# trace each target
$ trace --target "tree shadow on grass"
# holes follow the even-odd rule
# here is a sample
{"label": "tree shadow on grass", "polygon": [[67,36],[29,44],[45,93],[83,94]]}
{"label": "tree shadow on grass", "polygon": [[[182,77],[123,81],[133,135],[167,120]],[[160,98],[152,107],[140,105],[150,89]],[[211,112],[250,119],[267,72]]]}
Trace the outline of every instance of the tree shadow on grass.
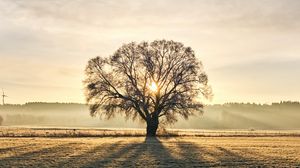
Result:
{"label": "tree shadow on grass", "polygon": [[[13,152],[13,155],[8,157],[0,158],[0,167],[48,167],[58,160],[63,160],[71,150],[71,146],[75,144],[72,143],[64,143],[66,144],[61,144],[50,147],[40,148],[42,149],[35,150],[35,146],[26,145],[26,146],[13,147],[9,149],[6,149],[5,153],[6,152]],[[30,152],[22,151],[17,151],[24,147],[28,150],[32,150]]]}
{"label": "tree shadow on grass", "polygon": [[233,148],[229,146],[225,147],[219,146],[218,144],[214,144],[211,146],[201,146],[201,144],[196,144],[192,142],[178,142],[177,145],[181,154],[181,158],[183,158],[189,162],[190,166],[194,166],[199,167],[197,166],[212,167],[278,167],[276,166],[288,167],[293,165],[296,166],[300,164],[290,160],[282,157],[275,157],[277,158],[262,155],[258,152],[250,148],[243,148],[239,147],[237,148]]}
{"label": "tree shadow on grass", "polygon": [[[79,166],[82,167],[196,167],[235,166],[247,166],[251,159],[240,155],[224,148],[219,147],[211,149],[207,147],[202,147],[201,145],[186,141],[175,141],[173,140],[168,142],[165,138],[163,144],[158,138],[152,137],[147,137],[144,142],[140,143],[129,143],[121,144],[113,150],[108,150],[107,155],[96,158]],[[259,166],[264,165],[256,161],[255,165]],[[84,154],[78,157],[88,157]],[[105,150],[103,147],[101,150]]]}
{"label": "tree shadow on grass", "polygon": [[[224,147],[217,144],[205,145],[201,145],[201,143],[196,143],[189,140],[175,139],[170,140],[166,139],[160,139],[152,137],[148,137],[142,143],[139,139],[124,140],[124,139],[117,141],[98,144],[92,143],[65,143],[49,147],[35,150],[34,148],[26,152],[27,146],[19,146],[19,149],[22,148],[23,152],[16,152],[14,156],[4,158],[0,158],[0,167],[173,167],[246,167],[253,167],[277,166],[272,163],[270,164],[269,159],[265,157],[260,157],[257,152],[247,148],[240,148]],[[5,151],[18,150],[18,147],[12,147],[10,148],[4,148]],[[285,165],[293,165],[292,163],[286,162]]]}
{"label": "tree shadow on grass", "polygon": [[250,154],[245,152],[240,154],[229,149],[227,149],[223,147],[216,147],[216,149],[222,154],[217,157],[220,162],[221,167],[222,166],[226,165],[227,166],[251,166],[264,167],[265,165],[264,163],[259,160],[256,159],[248,156]]}
{"label": "tree shadow on grass", "polygon": [[119,144],[119,148],[114,151],[109,151],[106,156],[103,157],[85,164],[79,167],[161,167],[159,166],[168,167],[173,163],[176,163],[176,159],[170,155],[168,151],[157,138],[153,137],[147,137],[144,142],[141,143],[137,142],[128,144]]}
{"label": "tree shadow on grass", "polygon": [[250,148],[242,148],[244,149],[240,149],[236,150],[238,151],[252,157],[250,158],[253,158],[249,160],[250,163],[253,162],[252,164],[256,163],[260,163],[261,165],[265,165],[269,167],[276,167],[280,165],[282,167],[300,167],[300,160],[298,160],[298,161],[293,158],[288,157],[285,155],[280,155],[275,156],[270,153],[267,154],[267,155],[262,152],[258,152]]}
{"label": "tree shadow on grass", "polygon": [[192,142],[181,141],[177,143],[180,153],[180,157],[186,162],[184,163],[189,163],[189,166],[196,167],[226,167],[255,166],[261,167],[265,165],[264,163],[258,160],[255,160],[252,158],[246,153],[243,154],[243,155],[225,148],[217,146],[201,146],[201,144],[196,144]]}
{"label": "tree shadow on grass", "polygon": [[55,167],[105,167],[105,165],[111,165],[117,159],[121,159],[139,144],[131,144],[125,145],[119,142],[111,144],[102,144],[94,147],[90,150],[88,150],[78,155],[76,155],[61,162],[56,165]]}
{"label": "tree shadow on grass", "polygon": [[2,148],[0,148],[0,153],[4,153],[12,151],[19,150],[21,148],[25,148],[31,145],[19,145],[21,146],[17,146]]}
{"label": "tree shadow on grass", "polygon": [[[168,148],[165,147],[159,139],[152,137],[151,138],[147,137],[144,142],[133,141],[133,142],[128,141],[112,143],[98,145],[77,155],[73,156],[55,164],[55,167],[118,167],[178,167],[180,160],[172,156]],[[185,163],[182,160],[181,163]]]}
{"label": "tree shadow on grass", "polygon": [[205,147],[195,143],[186,141],[171,141],[163,144],[158,138],[152,137],[147,137],[144,142],[126,142],[110,144],[102,144],[92,149],[71,158],[64,160],[54,167],[129,167],[211,167],[220,166],[225,167],[254,166],[263,166],[264,164],[258,161],[251,160],[251,158],[246,157],[227,149],[220,147],[216,147],[210,148],[206,146]]}

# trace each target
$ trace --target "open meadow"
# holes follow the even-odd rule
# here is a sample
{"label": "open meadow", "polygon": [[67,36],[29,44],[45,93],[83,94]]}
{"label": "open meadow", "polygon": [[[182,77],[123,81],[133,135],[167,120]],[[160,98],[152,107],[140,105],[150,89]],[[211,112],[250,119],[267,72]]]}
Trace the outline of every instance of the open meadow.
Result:
{"label": "open meadow", "polygon": [[18,137],[2,136],[0,139],[0,167],[125,167],[129,166],[134,167],[228,167],[255,167],[259,166],[266,167],[300,167],[300,136],[290,134],[294,136],[266,134],[260,137],[250,136],[213,136],[195,136],[187,135],[152,138],[147,138],[137,135],[133,135],[127,136],[123,134],[122,136],[75,137],[51,136],[47,137],[37,136]]}
{"label": "open meadow", "polygon": [[300,167],[300,42],[300,0],[124,0],[0,0],[0,168],[75,168],[138,167],[142,168],[155,167],[181,168],[210,167],[273,167]]}

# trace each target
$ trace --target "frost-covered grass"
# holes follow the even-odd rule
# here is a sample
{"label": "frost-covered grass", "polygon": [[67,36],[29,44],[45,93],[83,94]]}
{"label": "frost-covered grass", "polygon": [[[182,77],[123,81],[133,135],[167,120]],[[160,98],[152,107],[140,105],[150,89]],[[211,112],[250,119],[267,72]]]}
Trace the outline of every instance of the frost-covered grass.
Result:
{"label": "frost-covered grass", "polygon": [[293,167],[300,166],[300,137],[200,137],[182,136],[169,138],[163,137],[158,138],[130,137],[70,137],[66,138],[52,137],[4,137],[0,138],[0,167],[98,167],[182,167],[216,166],[227,167],[256,167],[260,166],[275,167]]}
{"label": "frost-covered grass", "polygon": [[[72,128],[39,128],[9,127],[0,127],[0,137],[144,137],[146,133],[144,129],[110,129]],[[214,137],[279,137],[283,136],[285,137],[289,136],[294,137],[300,137],[300,130],[255,130],[251,129],[247,130],[199,130],[170,129],[166,130],[159,130],[157,134],[161,137]]]}

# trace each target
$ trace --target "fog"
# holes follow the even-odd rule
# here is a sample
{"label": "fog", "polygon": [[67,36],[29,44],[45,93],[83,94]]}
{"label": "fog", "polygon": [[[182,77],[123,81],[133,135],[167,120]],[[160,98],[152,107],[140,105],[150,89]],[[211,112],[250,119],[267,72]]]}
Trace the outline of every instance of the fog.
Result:
{"label": "fog", "polygon": [[[300,117],[300,106],[299,102],[280,102],[282,103],[264,104],[259,104],[229,103],[221,105],[211,105],[205,106],[203,114],[196,114],[192,116],[188,120],[178,117],[178,122],[173,125],[166,126],[167,128],[186,129],[258,129],[299,129],[300,125],[299,121]],[[8,105],[0,106],[0,123],[3,126],[15,126],[38,127],[76,127],[115,128],[145,128],[145,124],[140,121],[133,121],[130,119],[126,119],[122,116],[118,115],[108,121],[103,117],[91,117],[87,106],[83,104],[65,103],[27,103],[23,105]]]}

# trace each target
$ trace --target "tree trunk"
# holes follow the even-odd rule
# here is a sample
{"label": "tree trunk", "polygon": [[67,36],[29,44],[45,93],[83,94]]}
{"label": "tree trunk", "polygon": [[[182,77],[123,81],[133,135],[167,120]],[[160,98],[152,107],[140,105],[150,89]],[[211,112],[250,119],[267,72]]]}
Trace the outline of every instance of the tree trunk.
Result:
{"label": "tree trunk", "polygon": [[147,130],[146,128],[147,133],[146,136],[149,137],[155,137],[156,135],[156,130],[157,132],[159,122],[158,117],[151,117],[153,118],[149,118],[147,122]]}

